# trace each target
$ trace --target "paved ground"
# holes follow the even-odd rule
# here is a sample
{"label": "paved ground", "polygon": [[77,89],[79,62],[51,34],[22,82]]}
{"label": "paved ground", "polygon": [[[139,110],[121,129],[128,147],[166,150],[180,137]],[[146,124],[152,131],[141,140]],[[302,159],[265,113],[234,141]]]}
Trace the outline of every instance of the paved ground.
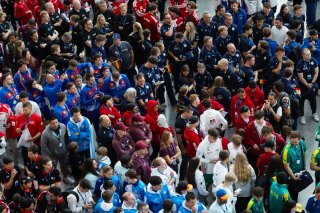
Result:
{"label": "paved ground", "polygon": [[[307,101],[305,104],[305,112],[307,123],[306,125],[300,125],[299,128],[306,140],[307,151],[306,154],[306,162],[307,168],[310,172],[310,168],[309,166],[312,154],[314,150],[318,147],[318,143],[314,139],[315,133],[317,129],[318,124],[313,121],[311,117],[310,105]],[[201,14],[205,11],[209,11],[213,16],[215,13],[211,3],[214,1],[203,0],[205,1],[198,0],[198,14],[201,18]],[[166,98],[167,107],[166,112],[166,117],[170,125],[174,126],[175,118],[176,116],[175,109],[172,108],[169,101],[167,97]],[[308,198],[312,193],[314,189],[314,183],[312,185],[300,193],[299,198],[299,202],[305,206]],[[282,3],[283,4],[287,0],[280,0],[278,7],[278,13]],[[317,17],[320,18],[320,3],[318,3]],[[233,129],[227,130],[227,135],[233,134]],[[318,107],[320,104],[320,97],[317,97]],[[305,10],[305,5],[303,2],[304,12]],[[312,175],[315,173],[311,171]],[[317,113],[320,113],[319,109]]]}

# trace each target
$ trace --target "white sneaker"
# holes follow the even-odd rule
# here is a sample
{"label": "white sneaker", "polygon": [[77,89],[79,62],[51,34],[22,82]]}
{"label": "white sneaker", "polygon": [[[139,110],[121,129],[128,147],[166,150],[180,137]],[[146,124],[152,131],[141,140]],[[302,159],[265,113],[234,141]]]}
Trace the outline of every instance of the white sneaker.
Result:
{"label": "white sneaker", "polygon": [[314,113],[312,116],[312,117],[315,122],[319,122],[319,118],[317,113]]}
{"label": "white sneaker", "polygon": [[304,124],[305,126],[306,122],[305,116],[300,116],[300,122],[303,126]]}

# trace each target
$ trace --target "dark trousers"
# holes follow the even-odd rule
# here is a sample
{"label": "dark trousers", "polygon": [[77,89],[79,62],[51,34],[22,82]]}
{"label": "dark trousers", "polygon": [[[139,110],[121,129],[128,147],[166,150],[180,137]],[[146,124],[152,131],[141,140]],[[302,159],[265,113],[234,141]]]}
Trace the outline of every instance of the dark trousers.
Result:
{"label": "dark trousers", "polygon": [[174,90],[173,92],[172,80],[168,71],[165,71],[164,76],[163,74],[164,80],[164,84],[160,85],[160,86],[157,91],[157,96],[161,105],[163,103],[165,102],[165,89],[166,89],[169,99],[170,103],[173,105],[177,104],[177,99],[176,101]]}
{"label": "dark trousers", "polygon": [[153,150],[151,157],[150,155],[151,161],[156,158],[157,158],[159,153],[160,147],[159,141],[157,144],[157,142],[153,142],[153,140],[151,143]]}
{"label": "dark trousers", "polygon": [[313,26],[315,24],[316,18],[317,5],[317,1],[313,2],[315,3],[306,3],[306,21],[308,26]]}
{"label": "dark trousers", "polygon": [[186,64],[186,62],[174,62],[172,63],[172,67],[173,69],[172,74],[174,78],[174,82],[175,88],[176,93],[179,92],[179,76],[181,69],[184,64]]}
{"label": "dark trousers", "polygon": [[316,113],[317,104],[316,103],[316,92],[318,91],[310,91],[305,87],[301,87],[301,91],[300,106],[301,113],[299,114],[302,116],[304,116],[304,103],[306,99],[309,101],[312,113],[312,114]]}
{"label": "dark trousers", "polygon": [[22,145],[21,149],[22,157],[25,164],[28,160],[28,148],[27,147],[23,147]]}
{"label": "dark trousers", "polygon": [[180,181],[184,181],[185,180],[188,164],[189,159],[190,161],[190,157],[186,155],[182,155],[182,161],[180,167]]}
{"label": "dark trousers", "polygon": [[121,73],[126,75],[128,78],[130,82],[131,86],[131,87],[135,87],[134,75],[138,74],[137,73],[135,69],[136,68],[130,68],[132,69],[125,70],[121,70]]}
{"label": "dark trousers", "polygon": [[98,108],[92,111],[90,111],[82,110],[82,115],[89,119],[91,123],[92,123],[96,133],[97,134],[99,130],[99,116],[100,118],[99,106]]}
{"label": "dark trousers", "polygon": [[244,212],[242,211],[246,210],[249,200],[250,202],[251,197],[237,197],[237,200],[235,206],[236,212]]}
{"label": "dark trousers", "polygon": [[291,199],[297,202],[298,202],[298,198],[299,192],[296,192],[295,188],[295,184],[294,184],[295,182],[291,180],[289,180],[288,189]]}

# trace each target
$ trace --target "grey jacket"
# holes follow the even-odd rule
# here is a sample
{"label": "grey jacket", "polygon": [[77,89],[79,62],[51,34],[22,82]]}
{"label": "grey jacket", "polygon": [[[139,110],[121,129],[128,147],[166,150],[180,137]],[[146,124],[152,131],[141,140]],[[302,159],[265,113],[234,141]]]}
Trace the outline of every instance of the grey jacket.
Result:
{"label": "grey jacket", "polygon": [[60,132],[58,136],[53,130],[52,131],[49,125],[47,125],[41,136],[41,155],[52,157],[57,157],[66,154],[67,150],[66,148],[67,134],[66,127],[63,123],[59,123],[60,128]]}

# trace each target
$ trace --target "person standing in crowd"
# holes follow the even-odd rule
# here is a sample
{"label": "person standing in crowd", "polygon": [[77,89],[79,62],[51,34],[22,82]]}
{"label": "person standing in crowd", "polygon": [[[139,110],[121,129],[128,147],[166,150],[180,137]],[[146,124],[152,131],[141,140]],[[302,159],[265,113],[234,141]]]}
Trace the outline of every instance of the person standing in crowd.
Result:
{"label": "person standing in crowd", "polygon": [[141,179],[144,183],[148,183],[151,175],[151,166],[150,157],[148,151],[148,145],[143,141],[137,141],[135,145],[135,151],[132,155],[132,159],[133,167],[137,172],[139,179]]}
{"label": "person standing in crowd", "polygon": [[115,131],[112,142],[112,146],[115,151],[116,155],[117,155],[117,159],[120,159],[123,154],[127,155],[132,156],[135,150],[135,144],[131,136],[127,131],[128,127],[125,126],[123,122],[118,122],[114,127]]}
{"label": "person standing in crowd", "polygon": [[92,196],[92,194],[90,190],[92,187],[89,181],[85,179],[81,179],[79,183],[70,193],[67,197],[68,208],[72,211],[70,212],[86,212],[92,209],[94,202]]}
{"label": "person standing in crowd", "polygon": [[288,181],[288,177],[286,173],[284,172],[279,172],[276,176],[276,181],[273,181],[271,185],[269,199],[269,212],[275,212],[279,211],[281,212],[284,206],[285,202],[286,202],[291,199],[289,192],[287,188]]}
{"label": "person standing in crowd", "polygon": [[[128,41],[129,35],[132,31],[132,29],[134,21],[134,17],[130,14],[128,12],[128,5],[125,3],[121,3],[120,6],[120,14],[115,17],[114,20],[114,25],[113,25],[115,33],[112,35],[121,35],[116,39],[120,39],[120,38],[124,41]],[[121,55],[121,50],[120,53]]]}
{"label": "person standing in crowd", "polygon": [[54,108],[53,112],[54,116],[58,119],[58,121],[64,124],[65,125],[69,122],[71,115],[70,116],[70,111],[67,105],[66,104],[66,94],[63,92],[59,92],[57,96],[57,103]]}
{"label": "person standing in crowd", "polygon": [[320,187],[318,186],[317,186],[314,192],[314,195],[313,195],[309,197],[305,208],[308,213],[316,213],[320,207]]}
{"label": "person standing in crowd", "polygon": [[215,202],[210,206],[209,211],[211,213],[232,213],[232,208],[228,208],[228,204],[227,204],[229,196],[226,190],[223,189],[219,189],[216,193],[216,198],[217,198]]}
{"label": "person standing in crowd", "polygon": [[0,89],[0,102],[4,104],[8,104],[10,107],[13,112],[14,110],[14,109],[18,102],[19,98],[19,96],[15,85],[14,84],[14,80],[11,73],[6,73],[2,75],[2,81],[3,85]]}
{"label": "person standing in crowd", "polygon": [[243,32],[243,27],[246,23],[247,19],[247,15],[245,11],[241,8],[239,8],[239,5],[237,1],[231,1],[230,4],[230,8],[227,12],[231,14],[234,21],[234,24],[238,26],[239,34],[241,35]]}

